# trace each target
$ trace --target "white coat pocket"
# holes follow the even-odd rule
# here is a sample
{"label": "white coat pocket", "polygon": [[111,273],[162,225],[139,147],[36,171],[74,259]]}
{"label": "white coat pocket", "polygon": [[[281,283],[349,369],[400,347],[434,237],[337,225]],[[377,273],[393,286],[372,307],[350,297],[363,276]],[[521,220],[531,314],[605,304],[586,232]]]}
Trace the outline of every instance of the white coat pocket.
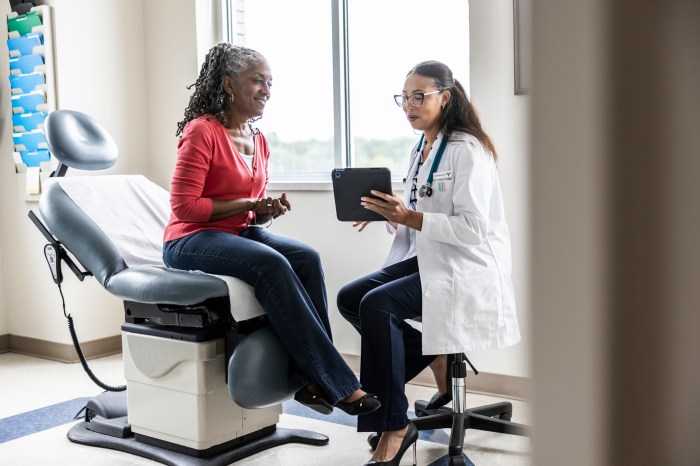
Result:
{"label": "white coat pocket", "polygon": [[443,180],[433,180],[431,185],[432,193],[430,197],[423,197],[418,199],[419,210],[430,212],[437,212],[451,214],[453,209],[453,203],[454,179],[445,179]]}
{"label": "white coat pocket", "polygon": [[432,183],[433,195],[442,195],[447,194],[451,195],[453,191],[454,181],[452,178],[447,178],[443,179],[434,179]]}
{"label": "white coat pocket", "polygon": [[455,280],[455,296],[454,315],[455,323],[463,325],[496,328],[500,320],[499,316],[502,311],[500,288],[498,279],[488,276],[471,276]]}

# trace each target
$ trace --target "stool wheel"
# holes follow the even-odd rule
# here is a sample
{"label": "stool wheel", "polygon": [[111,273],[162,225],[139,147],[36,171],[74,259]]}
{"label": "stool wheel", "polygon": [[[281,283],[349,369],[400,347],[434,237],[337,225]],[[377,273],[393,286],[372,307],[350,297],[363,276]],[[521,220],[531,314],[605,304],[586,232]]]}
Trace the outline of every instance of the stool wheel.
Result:
{"label": "stool wheel", "polygon": [[461,456],[450,457],[448,462],[449,466],[466,466],[466,462],[463,455],[459,455]]}

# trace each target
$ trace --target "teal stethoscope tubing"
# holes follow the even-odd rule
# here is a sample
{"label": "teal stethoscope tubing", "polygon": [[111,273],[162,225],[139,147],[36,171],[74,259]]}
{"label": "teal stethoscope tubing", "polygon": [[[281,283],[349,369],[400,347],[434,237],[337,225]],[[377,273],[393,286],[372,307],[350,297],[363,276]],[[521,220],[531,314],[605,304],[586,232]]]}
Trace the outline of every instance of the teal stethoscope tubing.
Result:
{"label": "teal stethoscope tubing", "polygon": [[[432,197],[432,187],[433,175],[438,167],[445,149],[448,139],[448,134],[444,134],[434,160],[431,166],[428,177],[425,184],[420,187],[419,194],[420,197]],[[422,134],[416,152],[416,157],[413,162],[411,169],[418,157],[420,157],[420,152],[426,135]]]}

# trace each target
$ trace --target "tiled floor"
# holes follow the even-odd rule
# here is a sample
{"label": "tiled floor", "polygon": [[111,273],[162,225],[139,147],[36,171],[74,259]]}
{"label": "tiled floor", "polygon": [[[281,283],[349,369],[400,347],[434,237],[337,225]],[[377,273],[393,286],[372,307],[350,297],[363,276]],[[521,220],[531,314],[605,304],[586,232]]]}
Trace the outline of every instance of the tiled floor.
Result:
{"label": "tiled floor", "polygon": [[[54,404],[77,398],[98,395],[101,391],[85,374],[80,364],[66,364],[9,353],[0,354],[0,424],[2,419]],[[367,434],[357,433],[353,427],[333,422],[327,422],[298,415],[282,414],[279,427],[307,429],[323,433],[331,438],[329,445],[321,447],[291,444],[261,452],[238,463],[253,466],[286,466],[306,465],[361,466],[372,456],[366,442]],[[131,454],[70,443],[65,435],[73,423],[69,423],[0,444],[0,466],[38,466],[42,465],[61,466],[101,465],[118,466],[140,466],[160,464]],[[465,437],[465,453],[475,466],[525,466],[530,464],[531,444],[529,438],[469,430]],[[121,354],[90,361],[91,370],[106,384],[115,385],[124,383]],[[418,447],[418,465],[445,465],[446,444],[420,440]],[[514,406],[513,421],[528,424],[530,417],[529,406],[526,402],[511,400]],[[427,399],[435,392],[433,388],[410,385],[407,389],[411,407],[415,399]],[[497,402],[503,399],[468,393],[467,406],[476,406]],[[411,464],[409,454],[401,464]]]}

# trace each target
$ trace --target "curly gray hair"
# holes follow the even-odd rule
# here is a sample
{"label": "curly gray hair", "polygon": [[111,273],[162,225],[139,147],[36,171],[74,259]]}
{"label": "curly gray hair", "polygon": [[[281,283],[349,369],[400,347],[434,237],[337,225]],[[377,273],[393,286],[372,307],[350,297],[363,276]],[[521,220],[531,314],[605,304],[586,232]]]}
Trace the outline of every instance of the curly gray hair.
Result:
{"label": "curly gray hair", "polygon": [[227,107],[230,97],[223,88],[223,77],[228,76],[234,79],[238,77],[241,72],[253,63],[259,63],[266,60],[262,54],[254,50],[240,46],[235,46],[227,42],[221,42],[212,47],[207,54],[197,79],[195,83],[187,87],[187,89],[196,88],[191,96],[182,121],[178,122],[176,136],[181,136],[187,123],[205,114],[211,114],[225,126],[227,121]]}

